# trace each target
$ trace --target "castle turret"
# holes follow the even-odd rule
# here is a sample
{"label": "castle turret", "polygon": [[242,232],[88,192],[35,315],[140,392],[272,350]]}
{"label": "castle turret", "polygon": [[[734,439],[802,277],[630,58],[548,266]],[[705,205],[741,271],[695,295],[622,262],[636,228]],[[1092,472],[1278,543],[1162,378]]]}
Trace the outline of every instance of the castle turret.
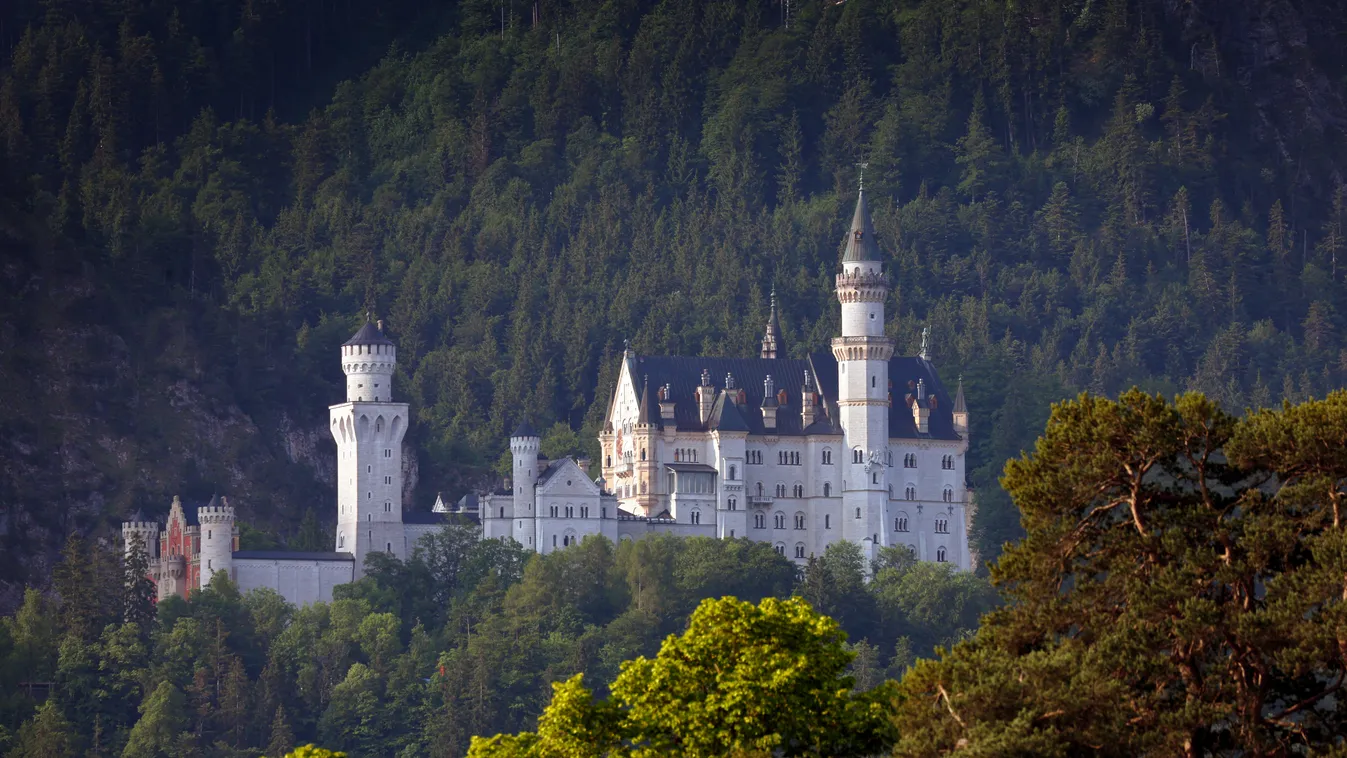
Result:
{"label": "castle turret", "polygon": [[529,420],[523,420],[510,437],[510,448],[512,456],[512,486],[514,526],[513,533],[514,540],[529,550],[536,550],[536,483],[538,475],[538,456],[540,448],[540,438]]}
{"label": "castle turret", "polygon": [[198,508],[197,512],[200,534],[199,571],[201,587],[208,585],[216,572],[223,572],[233,580],[232,558],[235,547],[236,526],[234,511],[225,498],[212,498],[209,504]]}
{"label": "castle turret", "polygon": [[342,358],[343,370],[347,378],[347,402],[371,402],[392,401],[392,378],[396,365],[396,346],[383,334],[383,322],[371,323],[367,321],[363,327],[342,346]]}
{"label": "castle turret", "polygon": [[888,363],[893,354],[894,342],[885,335],[884,303],[889,295],[873,227],[863,190],[859,194],[852,222],[844,241],[841,271],[836,278],[836,292],[841,305],[842,335],[832,340],[832,349],[839,366],[838,412],[848,456],[844,475],[842,529],[843,537],[864,547],[885,544],[887,537],[883,524],[887,494],[887,453],[889,433]]}
{"label": "castle turret", "polygon": [[708,370],[703,369],[700,381],[696,391],[699,414],[699,418],[702,423],[706,423],[710,416],[717,394]]}
{"label": "castle turret", "polygon": [[817,396],[811,373],[807,368],[804,373],[801,403],[801,413],[802,429],[806,429],[816,421],[816,412]]}
{"label": "castle turret", "polygon": [[392,402],[392,377],[396,367],[396,349],[382,331],[382,321],[376,325],[367,322],[342,348],[342,366],[347,378],[347,401],[330,407],[330,428],[338,447],[337,487],[338,493],[338,519],[335,548],[339,552],[353,553],[355,561],[355,579],[362,577],[366,554],[372,552],[387,552],[400,559],[406,559],[406,535],[402,521],[402,443],[409,419],[407,403]]}

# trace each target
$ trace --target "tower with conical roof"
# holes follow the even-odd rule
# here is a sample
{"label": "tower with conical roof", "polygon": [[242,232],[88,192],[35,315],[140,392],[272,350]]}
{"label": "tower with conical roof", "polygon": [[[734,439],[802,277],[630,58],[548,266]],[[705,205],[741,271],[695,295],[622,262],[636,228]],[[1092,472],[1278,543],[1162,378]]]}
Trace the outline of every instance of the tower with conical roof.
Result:
{"label": "tower with conical roof", "polygon": [[366,322],[353,337],[342,345],[342,367],[347,379],[346,402],[330,406],[330,428],[338,447],[337,483],[338,511],[335,551],[353,553],[355,560],[355,579],[362,577],[365,558],[370,552],[386,552],[400,559],[406,559],[406,535],[402,521],[402,442],[408,422],[408,404],[393,402],[392,379],[396,364],[396,345],[384,334],[382,322]]}
{"label": "tower with conical roof", "polygon": [[846,449],[842,497],[842,530],[844,538],[869,547],[868,553],[887,541],[883,527],[888,489],[887,458],[890,402],[887,369],[894,350],[894,341],[885,335],[884,305],[889,291],[863,189],[859,191],[853,219],[844,240],[840,274],[836,278],[836,292],[841,305],[842,335],[832,340],[832,351],[838,363],[838,412]]}

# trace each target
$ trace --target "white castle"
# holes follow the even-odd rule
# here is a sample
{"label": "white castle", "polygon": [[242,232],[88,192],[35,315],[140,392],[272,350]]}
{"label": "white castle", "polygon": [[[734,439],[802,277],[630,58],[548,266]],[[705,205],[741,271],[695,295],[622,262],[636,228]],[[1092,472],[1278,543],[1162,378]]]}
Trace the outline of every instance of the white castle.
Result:
{"label": "white castle", "polygon": [[[538,434],[526,420],[510,437],[514,474],[504,489],[459,501],[458,515],[480,525],[482,539],[511,539],[539,554],[565,548],[593,534],[617,542],[656,533],[761,541],[802,565],[838,540],[850,540],[872,559],[881,546],[907,546],[917,558],[972,569],[968,530],[973,508],[964,472],[970,422],[961,385],[951,400],[928,358],[926,334],[919,357],[894,357],[894,341],[883,333],[888,289],[863,191],[857,203],[835,287],[842,311],[842,335],[833,339],[830,352],[785,359],[775,295],[758,358],[689,358],[641,356],[627,348],[601,435],[601,477],[592,479],[588,460],[543,458]],[[268,586],[298,605],[331,599],[333,586],[361,577],[366,555],[379,551],[406,560],[420,538],[453,517],[439,500],[432,512],[403,512],[402,447],[409,405],[392,400],[396,349],[379,324],[366,323],[342,348],[342,366],[347,378],[347,401],[330,407],[330,428],[338,446],[337,523],[333,553],[238,551],[233,509],[222,499],[197,509],[193,520],[175,497],[165,526],[141,518],[122,525],[127,544],[138,534],[147,547],[160,597],[186,594],[223,570],[245,591]]]}

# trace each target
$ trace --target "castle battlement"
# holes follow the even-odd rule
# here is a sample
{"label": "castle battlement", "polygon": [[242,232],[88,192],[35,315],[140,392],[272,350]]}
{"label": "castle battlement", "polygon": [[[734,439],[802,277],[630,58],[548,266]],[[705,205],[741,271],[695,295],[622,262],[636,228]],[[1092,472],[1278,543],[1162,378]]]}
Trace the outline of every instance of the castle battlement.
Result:
{"label": "castle battlement", "polygon": [[151,521],[147,522],[137,521],[123,522],[122,527],[123,535],[128,535],[135,532],[156,532],[161,529],[161,525],[157,522]]}
{"label": "castle battlement", "polygon": [[222,506],[205,506],[198,508],[197,514],[199,522],[203,524],[219,524],[228,522],[232,522],[235,518],[234,510],[231,506],[226,505]]}

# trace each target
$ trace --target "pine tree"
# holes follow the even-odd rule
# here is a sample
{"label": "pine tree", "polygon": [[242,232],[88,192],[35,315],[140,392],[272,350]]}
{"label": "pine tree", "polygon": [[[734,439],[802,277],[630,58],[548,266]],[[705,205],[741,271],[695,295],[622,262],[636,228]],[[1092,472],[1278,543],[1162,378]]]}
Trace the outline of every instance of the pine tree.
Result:
{"label": "pine tree", "polygon": [[37,708],[36,714],[19,729],[15,746],[8,754],[8,758],[73,758],[76,754],[74,747],[75,736],[70,725],[53,700],[48,700]]}
{"label": "pine tree", "polygon": [[182,694],[170,681],[162,681],[142,704],[140,718],[130,732],[125,749],[122,754],[123,758],[176,758],[181,744],[181,736],[185,723],[185,702]]}
{"label": "pine tree", "polygon": [[294,745],[294,738],[283,706],[277,706],[274,719],[273,718],[266,754],[267,758],[284,758]]}
{"label": "pine tree", "polygon": [[985,123],[986,111],[985,102],[980,89],[975,96],[965,135],[958,140],[956,151],[956,162],[963,167],[958,189],[965,194],[975,203],[984,196],[998,169],[1000,161],[1000,149]]}
{"label": "pine tree", "polygon": [[122,618],[124,622],[133,624],[147,630],[155,615],[156,588],[149,574],[149,563],[147,549],[140,534],[134,532],[123,565],[123,589]]}

